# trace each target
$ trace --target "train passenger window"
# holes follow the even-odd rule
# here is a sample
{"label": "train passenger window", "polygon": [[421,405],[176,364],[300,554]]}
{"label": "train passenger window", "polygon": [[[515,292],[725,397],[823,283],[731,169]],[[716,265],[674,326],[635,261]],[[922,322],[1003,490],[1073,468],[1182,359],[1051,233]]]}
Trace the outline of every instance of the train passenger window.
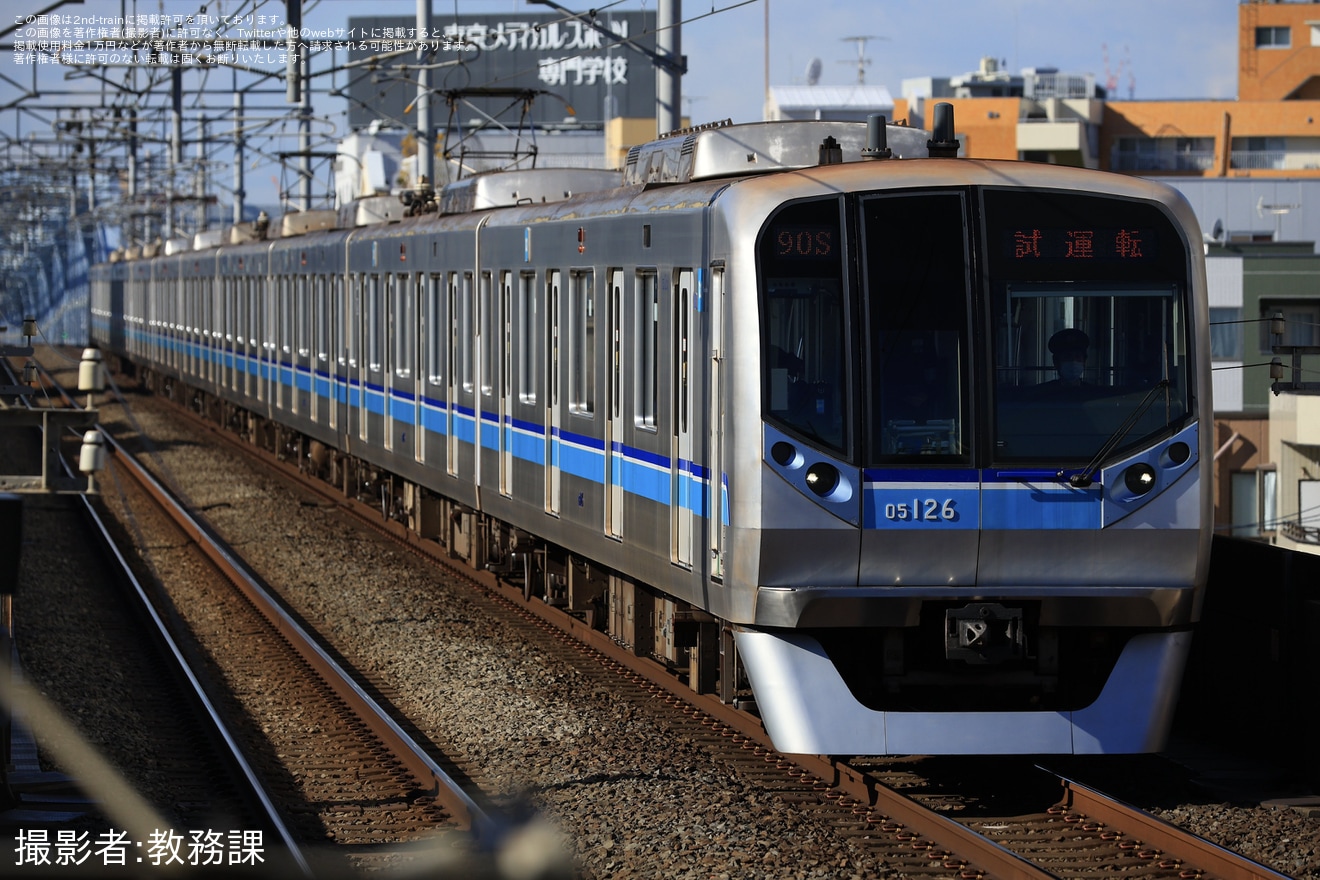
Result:
{"label": "train passenger window", "polygon": [[570,411],[589,416],[594,412],[595,385],[595,323],[594,300],[594,272],[589,270],[570,273],[572,286],[570,323],[572,364],[571,373]]}
{"label": "train passenger window", "polygon": [[967,463],[971,445],[965,429],[969,407],[969,268],[965,200],[959,192],[921,193],[866,198],[862,204],[865,261],[862,306],[864,317],[869,410],[868,463]]}
{"label": "train passenger window", "polygon": [[989,269],[995,401],[994,455],[1004,461],[1088,462],[1111,442],[1115,453],[1182,425],[1191,415],[1191,379],[1185,243],[1168,218],[1154,205],[1081,193],[1016,193],[989,190],[985,195],[986,238]]}
{"label": "train passenger window", "polygon": [[635,334],[634,397],[636,409],[635,420],[638,427],[655,430],[657,426],[658,366],[660,312],[658,297],[658,281],[656,273],[652,271],[638,271],[634,288],[635,302]]}
{"label": "train passenger window", "polygon": [[762,231],[758,250],[761,281],[762,394],[764,410],[772,421],[818,444],[843,453],[849,449],[848,385],[849,339],[844,283],[844,258],[840,199],[832,198],[789,204],[776,213]]}
{"label": "train passenger window", "polygon": [[519,367],[519,398],[523,403],[535,404],[537,399],[537,380],[540,374],[540,365],[537,327],[538,303],[535,273],[525,272],[520,275],[518,324],[517,325],[518,343],[517,350],[521,359]]}
{"label": "train passenger window", "polygon": [[427,277],[427,288],[425,310],[427,373],[428,382],[433,385],[442,385],[444,380],[443,373],[444,355],[443,338],[443,294],[444,290],[443,277],[439,274],[432,274]]}

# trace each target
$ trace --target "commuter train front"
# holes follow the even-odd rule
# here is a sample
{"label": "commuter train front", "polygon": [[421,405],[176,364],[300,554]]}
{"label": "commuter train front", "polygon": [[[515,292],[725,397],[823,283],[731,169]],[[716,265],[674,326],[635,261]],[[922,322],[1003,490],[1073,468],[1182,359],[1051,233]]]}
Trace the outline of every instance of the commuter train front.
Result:
{"label": "commuter train front", "polygon": [[1109,753],[1157,751],[1167,735],[1199,605],[1208,551],[1210,383],[1205,351],[1204,273],[1196,222],[1179,196],[1146,181],[1032,165],[929,160],[848,165],[763,181],[756,195],[733,193],[721,200],[734,228],[755,229],[733,261],[745,267],[730,312],[759,316],[759,328],[730,336],[731,360],[758,368],[735,373],[734,412],[761,411],[759,423],[737,419],[731,520],[729,580],[757,586],[734,613],[737,646],[778,749],[814,753]]}
{"label": "commuter train front", "polygon": [[[1166,735],[1201,598],[1209,546],[1209,388],[1204,268],[1195,218],[1172,189],[1137,179],[1028,163],[929,158],[926,133],[889,126],[890,148],[867,142],[864,126],[837,122],[713,127],[633,148],[622,188],[578,195],[547,171],[558,199],[528,199],[534,174],[462,181],[439,216],[241,244],[95,270],[93,334],[111,350],[197,391],[220,418],[284,445],[354,493],[375,493],[383,509],[477,564],[497,569],[685,677],[694,688],[743,703],[747,683],[777,749],[824,754],[1111,753],[1158,750]],[[505,189],[503,207],[481,207],[482,188]],[[937,134],[930,153],[948,156],[950,135]]]}

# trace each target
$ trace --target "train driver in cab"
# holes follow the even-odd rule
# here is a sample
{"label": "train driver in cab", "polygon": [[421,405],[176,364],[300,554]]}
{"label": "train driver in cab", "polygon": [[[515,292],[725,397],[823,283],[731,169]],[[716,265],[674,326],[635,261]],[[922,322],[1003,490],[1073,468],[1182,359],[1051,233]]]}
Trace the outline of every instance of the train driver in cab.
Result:
{"label": "train driver in cab", "polygon": [[1048,347],[1052,355],[1054,366],[1058,374],[1058,378],[1043,383],[1040,387],[1044,389],[1057,390],[1089,386],[1083,379],[1089,344],[1089,337],[1081,330],[1074,328],[1066,328],[1055,333],[1048,342]]}

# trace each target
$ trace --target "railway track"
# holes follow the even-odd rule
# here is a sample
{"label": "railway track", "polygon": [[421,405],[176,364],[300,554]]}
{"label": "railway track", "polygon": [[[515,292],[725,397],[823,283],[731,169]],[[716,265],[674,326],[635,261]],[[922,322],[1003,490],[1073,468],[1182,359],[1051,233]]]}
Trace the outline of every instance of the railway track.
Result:
{"label": "railway track", "polygon": [[[672,710],[674,728],[703,745],[719,759],[752,778],[782,800],[812,814],[900,875],[1002,878],[1089,877],[1096,872],[1175,880],[1260,878],[1266,880],[1288,877],[1106,796],[1095,788],[1054,774],[1045,785],[996,776],[993,785],[1026,785],[1034,790],[1053,790],[1053,798],[1015,813],[960,820],[953,818],[968,803],[987,797],[961,780],[927,779],[921,785],[945,792],[933,808],[886,784],[886,774],[865,764],[819,756],[784,756],[774,752],[758,720],[709,696],[695,694],[659,665],[634,655],[585,623],[537,601],[525,600],[521,586],[455,564],[444,547],[421,539],[397,523],[384,519],[376,507],[344,498],[338,490],[304,474],[294,463],[281,462],[189,413],[188,417],[211,436],[263,461],[303,488],[354,514],[361,523],[442,564],[500,598],[505,613],[535,621],[537,625],[559,634],[568,656],[585,648],[604,656],[606,665],[637,691],[628,698],[640,702],[664,701]],[[1044,772],[1024,765],[1022,774]]]}
{"label": "railway track", "polygon": [[[454,866],[456,857],[465,859],[465,870],[479,869],[504,831],[441,764],[444,758],[382,704],[388,699],[369,679],[353,674],[259,579],[253,571],[103,429],[111,451],[109,468],[101,478],[118,489],[109,497],[120,503],[119,521],[131,523],[139,543],[154,547],[147,565],[155,576],[140,580],[116,545],[124,542],[85,495],[78,499],[133,597],[215,734],[206,738],[221,743],[256,817],[241,822],[265,830],[265,838],[249,837],[256,863],[279,875],[340,876],[353,871],[418,862]],[[150,808],[135,798],[133,811],[114,805],[137,840],[145,841],[170,824],[152,815]],[[103,801],[127,799],[93,780],[89,789]],[[45,389],[75,404],[47,375]],[[204,781],[215,774],[197,773],[196,755],[187,763]],[[160,692],[156,682],[142,682],[145,691]],[[165,764],[180,756],[165,753],[156,756]]]}
{"label": "railway track", "polygon": [[[784,757],[770,749],[755,719],[709,699],[698,697],[654,663],[619,650],[607,637],[539,601],[527,602],[519,585],[500,584],[490,573],[457,569],[484,587],[498,618],[493,627],[503,633],[532,620],[547,637],[536,639],[539,661],[552,668],[584,668],[582,650],[609,658],[590,673],[592,691],[607,689],[645,729],[647,714],[662,707],[667,741],[695,743],[735,777],[788,806],[800,820],[826,827],[863,855],[863,860],[903,876],[984,877],[1086,877],[1097,871],[1144,877],[1284,877],[1249,863],[1215,863],[1202,853],[1191,858],[1180,855],[1177,846],[1152,837],[1144,824],[1130,827],[1113,818],[1098,818],[1090,802],[1076,798],[1077,784],[1052,778],[1047,782],[983,781],[982,787],[1027,787],[1039,792],[1028,809],[994,811],[974,806],[981,795],[957,775],[972,772],[966,763],[951,771],[910,761],[846,762],[824,758]],[[368,525],[433,558],[451,565],[446,548],[424,541],[382,518],[379,509],[349,502],[333,488],[313,482],[298,482],[300,494],[310,488],[323,495],[311,507],[354,509]],[[388,677],[372,676],[366,688],[389,694]],[[281,463],[279,472],[297,482],[303,479],[295,465]],[[207,428],[204,443],[227,436],[196,419],[192,425]],[[481,774],[466,762],[460,771],[472,778]],[[239,441],[235,447],[250,455],[254,449]],[[561,754],[546,756],[551,763],[565,759]],[[542,656],[546,643],[556,646]],[[264,466],[274,457],[262,455]]]}
{"label": "railway track", "polygon": [[214,571],[203,574],[190,565],[185,594],[173,593],[172,600],[209,655],[209,661],[232,694],[230,711],[247,719],[236,735],[253,754],[258,773],[280,812],[288,815],[293,844],[318,875],[326,870],[325,862],[341,856],[358,868],[417,858],[405,845],[424,841],[453,850],[456,837],[492,838],[498,830],[487,812],[472,799],[426,744],[418,743],[381,702],[371,683],[353,674],[281,603],[246,564],[120,446],[112,442],[111,466],[118,478],[131,479],[135,492],[145,493],[186,539],[187,551],[204,557]]}

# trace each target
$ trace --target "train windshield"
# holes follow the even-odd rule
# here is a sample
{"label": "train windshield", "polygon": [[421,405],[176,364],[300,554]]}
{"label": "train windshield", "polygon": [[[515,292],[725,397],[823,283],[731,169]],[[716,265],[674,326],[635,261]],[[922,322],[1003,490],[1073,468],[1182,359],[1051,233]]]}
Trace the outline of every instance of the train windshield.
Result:
{"label": "train windshield", "polygon": [[969,411],[968,301],[969,281],[964,194],[945,191],[871,197],[861,201],[861,216],[865,246],[862,308],[869,393],[868,464],[966,464],[970,453],[967,419]]}
{"label": "train windshield", "polygon": [[848,323],[844,293],[844,263],[840,199],[834,198],[791,205],[779,212],[761,238],[760,255],[764,281],[762,331],[766,357],[766,404],[773,420],[821,445],[846,454],[849,442],[848,373]]}
{"label": "train windshield", "polygon": [[1115,450],[1129,448],[1182,423],[1190,413],[1189,325],[1184,300],[1186,276],[1182,242],[1169,220],[1149,205],[1085,195],[988,192],[986,206],[994,401],[993,456],[998,461],[1087,462],[1112,439]]}
{"label": "train windshield", "polygon": [[997,462],[1082,467],[1104,448],[1118,454],[1185,423],[1192,411],[1187,246],[1173,222],[1153,204],[1077,191],[958,188],[838,197],[787,204],[771,217],[759,240],[764,371],[762,394],[770,422],[864,466],[987,466]]}

